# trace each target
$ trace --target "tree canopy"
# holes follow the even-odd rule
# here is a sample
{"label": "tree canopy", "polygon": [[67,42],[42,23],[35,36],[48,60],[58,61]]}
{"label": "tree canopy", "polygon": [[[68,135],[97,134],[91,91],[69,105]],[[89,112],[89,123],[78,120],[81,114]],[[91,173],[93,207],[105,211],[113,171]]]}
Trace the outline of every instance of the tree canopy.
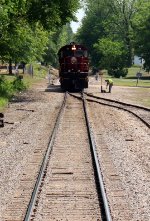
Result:
{"label": "tree canopy", "polygon": [[[7,62],[9,61],[14,62],[22,62],[20,61],[28,62],[35,59],[41,60],[43,56],[47,51],[48,48],[52,49],[50,45],[59,43],[57,41],[58,34],[57,33],[55,40],[50,37],[59,31],[61,34],[66,26],[66,24],[75,19],[75,13],[79,7],[79,0],[71,0],[67,1],[63,0],[52,1],[38,0],[0,0],[0,60]],[[53,42],[49,42],[51,38]],[[68,30],[68,36],[70,33]]]}
{"label": "tree canopy", "polygon": [[111,74],[114,75],[114,69],[110,63],[114,63],[114,65],[120,72],[120,76],[126,74],[126,68],[131,66],[133,62],[133,58],[135,54],[141,56],[145,61],[145,66],[150,66],[149,61],[149,57],[150,46],[148,41],[150,33],[149,29],[150,9],[149,11],[150,2],[147,0],[85,0],[86,4],[85,9],[85,16],[83,19],[82,26],[78,30],[76,35],[76,39],[80,42],[84,44],[88,47],[91,54],[91,64],[94,66],[103,68],[112,69]]}
{"label": "tree canopy", "polygon": [[134,32],[135,44],[134,46],[135,52],[139,57],[143,58],[145,62],[144,64],[144,68],[149,71],[150,69],[150,31],[150,2],[145,0],[146,1],[139,1],[136,6],[138,13],[137,12],[133,20],[134,28]]}
{"label": "tree canopy", "polygon": [[[108,69],[110,74],[119,76],[118,71],[122,77],[126,74],[126,68],[132,66],[134,54],[138,55],[146,61],[144,67],[149,70],[150,68],[150,46],[149,42],[150,32],[150,1],[148,0],[84,0],[85,16],[82,21],[82,25],[78,30],[75,39],[76,41],[86,45],[89,50],[91,57],[91,64],[96,67]],[[57,52],[60,47],[73,39],[73,33],[70,26],[70,21],[76,20],[75,15],[76,11],[80,8],[80,0],[58,0],[54,1],[36,0],[0,0],[0,60],[7,62],[9,61],[14,62],[30,62],[33,60],[43,60],[48,63],[50,62],[54,65],[57,65]]]}

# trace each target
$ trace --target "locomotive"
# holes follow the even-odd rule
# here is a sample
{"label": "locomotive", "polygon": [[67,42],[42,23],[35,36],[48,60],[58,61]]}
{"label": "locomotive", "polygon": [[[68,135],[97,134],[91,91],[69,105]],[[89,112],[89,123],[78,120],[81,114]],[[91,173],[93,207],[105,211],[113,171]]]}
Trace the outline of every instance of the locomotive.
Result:
{"label": "locomotive", "polygon": [[61,88],[64,90],[77,89],[81,90],[85,88],[88,88],[88,78],[89,66],[88,51],[86,47],[82,45],[71,42],[73,43],[71,43],[60,48],[58,52],[59,60],[59,77]]}

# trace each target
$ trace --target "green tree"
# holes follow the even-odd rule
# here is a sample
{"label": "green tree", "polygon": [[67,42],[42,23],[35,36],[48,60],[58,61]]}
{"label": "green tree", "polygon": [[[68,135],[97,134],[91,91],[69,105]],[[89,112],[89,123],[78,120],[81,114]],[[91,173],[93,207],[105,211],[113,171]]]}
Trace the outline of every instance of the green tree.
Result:
{"label": "green tree", "polygon": [[1,0],[0,3],[0,11],[1,13],[0,18],[3,18],[1,25],[6,27],[5,23],[7,19],[7,28],[9,25],[9,21],[11,24],[13,20],[16,24],[21,19],[27,20],[30,25],[35,25],[35,23],[39,22],[44,28],[45,29],[52,30],[52,29],[60,27],[68,22],[72,20],[75,20],[75,13],[80,6],[80,1],[78,0],[68,0],[70,1],[62,0],[53,1],[37,0]]}
{"label": "green tree", "polygon": [[149,42],[150,36],[150,2],[148,1],[140,0],[142,1],[138,1],[136,6],[137,8],[137,12],[134,18],[133,19],[134,30],[135,48],[135,52],[139,57],[143,58],[145,62],[144,64],[144,68],[149,71],[150,69],[150,40]]}
{"label": "green tree", "polygon": [[66,44],[70,43],[72,41],[73,37],[73,33],[69,23],[67,23],[67,24],[63,26],[56,31],[54,32],[50,32],[49,35],[49,39],[48,46],[45,52],[44,59],[45,62],[50,64],[56,67],[58,66],[58,56],[57,54],[59,49]]}
{"label": "green tree", "polygon": [[105,31],[103,23],[107,17],[108,13],[108,8],[106,7],[105,6],[104,0],[100,1],[95,0],[93,1],[87,1],[85,12],[85,17],[83,18],[81,27],[78,30],[75,36],[75,40],[80,43],[86,45],[90,53],[91,60],[91,64],[94,66],[98,66],[99,64],[100,58],[100,54],[98,53],[97,52],[93,46],[94,44],[98,42],[99,39],[104,37],[105,35]]}
{"label": "green tree", "polygon": [[100,39],[99,42],[94,45],[94,47],[101,55],[101,61],[99,65],[101,69],[105,69],[104,68],[108,70],[108,74],[109,74],[115,77],[119,77],[121,76],[123,77],[127,75],[127,70],[124,66],[126,65],[124,65],[126,58],[126,49],[125,51],[123,42],[112,41],[111,39],[107,38],[102,38],[104,39]]}
{"label": "green tree", "polygon": [[11,75],[12,71],[11,64],[14,63],[18,63],[22,61],[26,63],[35,60],[41,60],[44,53],[44,51],[47,45],[48,39],[48,33],[38,26],[38,25],[33,29],[26,23],[23,21],[15,25],[15,28],[12,28],[11,31],[6,33],[5,36],[4,40],[0,40],[0,47],[3,49],[1,53],[1,59],[7,62],[9,62],[9,72]]}
{"label": "green tree", "polygon": [[53,1],[37,0],[30,0],[28,4],[28,9],[27,13],[28,21],[34,24],[36,22],[40,22],[42,26],[46,29],[52,29],[60,27],[71,21],[75,19],[75,13],[80,6],[80,4],[79,0],[68,0],[70,1],[62,0]]}
{"label": "green tree", "polygon": [[132,20],[135,15],[136,11],[136,2],[139,0],[126,0],[118,1],[110,0],[109,3],[109,7],[111,8],[111,12],[112,12],[109,20],[105,22],[106,28],[107,31],[108,29],[108,34],[112,36],[115,39],[123,41],[127,51],[127,65],[129,68],[132,64],[134,54],[133,53],[133,27]]}
{"label": "green tree", "polygon": [[93,46],[97,43],[102,39],[106,38],[116,42],[121,42],[124,46],[124,50],[126,50],[126,58],[128,58],[124,60],[124,67],[130,67],[132,63],[133,57],[133,29],[132,20],[134,16],[135,12],[135,4],[137,0],[124,0],[120,1],[112,0],[87,0],[86,11],[86,15],[83,20],[82,26],[78,31],[76,37],[80,42],[89,46],[90,51],[91,55],[91,59],[92,65],[97,66],[101,64],[101,59],[103,59],[103,53],[96,50],[98,49]]}
{"label": "green tree", "polygon": [[[23,61],[27,62],[35,59],[39,59],[41,60],[47,46],[49,33],[47,31],[51,32],[59,29],[60,30],[63,24],[65,24],[73,19],[76,19],[74,15],[79,6],[79,1],[73,0],[66,1],[64,0],[53,1],[25,0],[0,0],[0,49],[0,59],[5,61],[9,61],[11,67],[11,62],[16,62]],[[53,41],[48,43],[53,46]],[[11,74],[11,68],[10,69]]]}

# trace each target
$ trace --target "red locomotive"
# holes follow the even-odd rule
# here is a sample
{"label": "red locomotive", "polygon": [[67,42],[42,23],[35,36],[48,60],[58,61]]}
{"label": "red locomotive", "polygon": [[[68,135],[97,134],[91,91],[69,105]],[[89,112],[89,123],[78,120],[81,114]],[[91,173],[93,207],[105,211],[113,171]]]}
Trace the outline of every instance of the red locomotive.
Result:
{"label": "red locomotive", "polygon": [[88,51],[86,47],[82,45],[78,44],[77,44],[73,42],[68,45],[63,46],[58,52],[60,68],[59,66],[59,75],[61,87],[63,90],[76,89],[81,89],[88,88],[88,78],[89,66]]}

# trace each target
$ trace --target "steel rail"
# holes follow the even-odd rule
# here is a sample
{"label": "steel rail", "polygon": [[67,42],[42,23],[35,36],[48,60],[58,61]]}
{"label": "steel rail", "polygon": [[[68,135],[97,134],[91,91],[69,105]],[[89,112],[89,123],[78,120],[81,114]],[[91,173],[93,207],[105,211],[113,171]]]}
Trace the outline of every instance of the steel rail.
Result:
{"label": "steel rail", "polygon": [[[107,199],[104,186],[103,184],[103,180],[101,172],[99,165],[100,165],[97,155],[96,150],[96,145],[94,140],[94,136],[89,122],[88,119],[88,115],[86,109],[86,105],[84,97],[84,93],[86,96],[87,94],[83,92],[82,98],[73,94],[69,93],[72,96],[76,98],[81,100],[83,97],[84,103],[84,107],[85,111],[86,121],[88,126],[88,130],[90,142],[92,147],[93,147],[92,150],[93,157],[95,158],[95,166],[97,169],[97,176],[99,180],[100,189],[101,191],[104,203],[106,215],[106,219],[104,220],[111,221],[112,221],[111,215]],[[100,104],[112,107],[122,110],[126,111],[132,114],[139,119],[149,128],[150,128],[150,124],[149,124],[139,116],[133,112],[129,110],[122,107],[116,106],[112,104],[105,103],[98,101],[86,98],[86,100],[90,102],[94,102]],[[130,105],[122,102],[115,102],[123,105],[130,106],[141,109],[148,111],[150,111],[150,109],[135,105]],[[114,101],[107,99],[106,99],[107,102],[112,101],[110,102],[114,102],[116,101]],[[100,97],[92,96],[90,96],[94,98],[98,98]],[[104,100],[105,100],[105,99],[101,99]]]}
{"label": "steel rail", "polygon": [[94,161],[94,166],[96,169],[96,175],[98,179],[98,185],[99,183],[98,189],[100,190],[103,202],[104,209],[105,211],[104,216],[105,216],[104,220],[108,221],[112,221],[110,210],[106,194],[103,182],[102,173],[100,168],[100,164],[98,158],[96,150],[96,146],[94,137],[91,126],[88,119],[88,115],[87,111],[86,104],[83,92],[82,94],[83,104],[85,115],[86,122],[88,131],[88,134],[91,146],[92,156],[94,160],[93,163]]}
{"label": "steel rail", "polygon": [[[121,104],[124,105],[133,107],[141,109],[149,112],[150,110],[149,108],[147,108],[135,105],[131,105],[126,103],[113,101],[113,100],[103,98],[101,99],[105,101],[108,102],[112,102],[116,103],[116,105],[112,104],[104,103],[100,101],[93,100],[88,98],[85,99],[90,102],[94,102],[102,105],[112,107],[118,109],[123,110],[135,116],[136,117],[149,128],[150,128],[150,124],[145,120],[137,114],[130,110],[120,106],[116,106],[118,102],[121,106]],[[69,95],[73,96],[78,99],[80,99],[82,98],[75,95],[71,94]],[[100,98],[95,96],[90,96],[93,98],[100,99],[102,98]],[[83,93],[86,94],[87,96],[87,93]]]}
{"label": "steel rail", "polygon": [[37,179],[34,187],[30,201],[28,205],[28,206],[24,219],[24,221],[30,221],[32,214],[34,206],[35,206],[38,194],[40,188],[45,176],[45,171],[47,167],[48,163],[48,160],[53,146],[57,131],[60,120],[65,106],[67,97],[67,91],[64,96],[64,100],[63,101],[59,112],[55,123],[54,128],[52,132],[52,134],[49,142],[48,147],[47,149],[41,165]]}
{"label": "steel rail", "polygon": [[104,103],[102,102],[90,99],[87,99],[87,101],[93,102],[107,106],[113,107],[118,109],[123,110],[135,116],[136,117],[149,128],[150,128],[150,124],[137,114],[130,110],[123,107],[113,105],[113,104]]}
{"label": "steel rail", "polygon": [[119,101],[106,98],[100,97],[90,94],[86,92],[83,93],[87,95],[87,96],[101,100],[110,102],[122,105],[136,108],[150,112],[150,108],[138,105],[132,104],[127,103]]}

